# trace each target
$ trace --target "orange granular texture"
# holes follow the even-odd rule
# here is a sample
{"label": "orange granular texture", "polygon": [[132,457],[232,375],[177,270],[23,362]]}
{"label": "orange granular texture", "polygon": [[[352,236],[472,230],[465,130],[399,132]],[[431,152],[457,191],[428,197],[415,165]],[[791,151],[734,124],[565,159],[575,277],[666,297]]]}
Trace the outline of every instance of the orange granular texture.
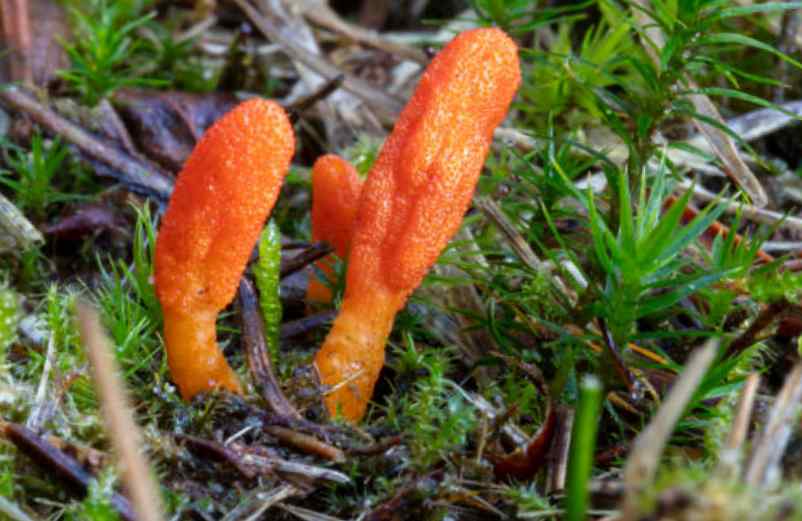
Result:
{"label": "orange granular texture", "polygon": [[339,412],[348,420],[357,421],[363,416],[384,360],[384,347],[396,313],[423,278],[460,225],[469,204],[492,140],[493,131],[503,120],[520,82],[520,72],[516,45],[502,30],[485,28],[468,31],[459,35],[440,52],[427,68],[412,98],[403,111],[369,175],[362,192],[350,251],[345,296],[341,310],[315,361],[322,383],[333,387],[326,397],[327,407],[332,414]]}
{"label": "orange granular texture", "polygon": [[156,291],[164,312],[166,346],[171,374],[183,397],[188,398],[199,392],[220,386],[238,392],[240,384],[216,344],[215,324],[217,313],[230,303],[234,296],[243,270],[265,221],[274,204],[294,151],[293,129],[283,109],[276,103],[260,99],[252,99],[237,106],[214,124],[199,141],[178,177],[168,208],[162,220],[156,245],[155,274]]}
{"label": "orange granular texture", "polygon": [[[363,182],[357,171],[350,163],[335,155],[330,154],[321,157],[315,163],[312,170],[312,240],[328,242],[334,249],[335,254],[343,260],[347,257],[350,246],[354,223]],[[307,301],[317,303],[329,303],[332,298],[332,290],[314,274],[310,279],[307,294]],[[315,265],[330,282],[334,276],[333,260],[329,257],[319,260]]]}

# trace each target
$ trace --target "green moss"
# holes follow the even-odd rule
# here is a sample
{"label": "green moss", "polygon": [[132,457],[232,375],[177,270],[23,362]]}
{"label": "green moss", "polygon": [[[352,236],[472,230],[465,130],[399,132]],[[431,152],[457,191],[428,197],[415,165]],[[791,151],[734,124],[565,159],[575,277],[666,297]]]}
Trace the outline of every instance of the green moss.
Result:
{"label": "green moss", "polygon": [[0,364],[2,364],[7,350],[18,338],[17,333],[18,324],[20,319],[19,300],[19,296],[13,289],[9,288],[5,283],[0,286]]}

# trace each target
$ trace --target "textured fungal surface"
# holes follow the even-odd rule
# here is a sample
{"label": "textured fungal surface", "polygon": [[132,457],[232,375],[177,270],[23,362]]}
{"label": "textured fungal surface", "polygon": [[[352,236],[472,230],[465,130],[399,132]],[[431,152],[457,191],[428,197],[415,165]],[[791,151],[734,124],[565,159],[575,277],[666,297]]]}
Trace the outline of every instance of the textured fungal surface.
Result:
{"label": "textured fungal surface", "polygon": [[157,294],[164,311],[168,359],[173,378],[185,398],[217,386],[238,390],[240,386],[216,344],[215,323],[217,313],[233,300],[243,270],[266,219],[274,204],[294,150],[294,139],[292,127],[282,108],[276,103],[260,99],[253,99],[240,104],[211,127],[196,146],[179,175],[159,232],[156,249],[155,277]]}
{"label": "textured fungal surface", "polygon": [[457,36],[432,61],[382,149],[363,189],[356,220],[350,253],[345,297],[340,314],[315,361],[323,383],[334,388],[325,398],[329,410],[354,421],[362,417],[384,359],[384,346],[396,312],[403,306],[409,294],[416,288],[460,225],[473,193],[496,128],[504,118],[520,82],[520,72],[516,45],[502,30],[489,28],[467,31]]}
{"label": "textured fungal surface", "polygon": [[[342,259],[347,258],[353,233],[353,228],[363,182],[357,171],[350,163],[335,155],[329,154],[318,159],[313,166],[312,175],[312,208],[311,215],[313,240],[327,242],[333,247],[336,255]],[[311,277],[307,293],[307,299],[312,302],[327,303],[331,301],[332,295],[331,289],[317,277]],[[332,280],[334,273],[331,257],[319,260],[315,265],[327,279]]]}

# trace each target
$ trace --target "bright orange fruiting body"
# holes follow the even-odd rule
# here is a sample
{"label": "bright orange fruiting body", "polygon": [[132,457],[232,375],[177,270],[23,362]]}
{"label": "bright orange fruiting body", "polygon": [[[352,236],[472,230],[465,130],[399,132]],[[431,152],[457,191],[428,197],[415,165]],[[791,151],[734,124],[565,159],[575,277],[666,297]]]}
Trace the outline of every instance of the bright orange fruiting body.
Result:
{"label": "bright orange fruiting body", "polygon": [[436,56],[423,75],[413,96],[403,111],[369,175],[362,192],[351,245],[345,295],[341,310],[315,361],[322,383],[332,387],[325,399],[331,414],[339,412],[347,419],[357,422],[363,415],[384,361],[384,347],[396,314],[412,291],[416,288],[460,225],[469,204],[491,143],[494,130],[504,118],[520,82],[520,72],[516,44],[500,30],[484,28],[468,31],[459,35]]}
{"label": "bright orange fruiting body", "polygon": [[[335,155],[329,154],[317,159],[312,170],[312,209],[311,216],[313,241],[326,241],[334,248],[334,252],[340,259],[345,259],[349,251],[353,227],[363,182],[355,168],[350,163]],[[316,276],[312,276],[309,281],[306,300],[317,303],[329,303],[332,298],[332,290]],[[328,280],[332,280],[335,274],[331,257],[327,257],[314,264]]]}
{"label": "bright orange fruiting body", "polygon": [[265,221],[274,204],[294,151],[295,142],[292,126],[282,108],[276,103],[260,99],[252,99],[239,105],[220,119],[206,132],[189,157],[177,179],[168,208],[162,220],[156,245],[155,272],[156,292],[163,308],[166,347],[171,376],[185,399],[216,386],[239,392],[241,385],[216,344],[216,316],[233,299],[242,273]]}

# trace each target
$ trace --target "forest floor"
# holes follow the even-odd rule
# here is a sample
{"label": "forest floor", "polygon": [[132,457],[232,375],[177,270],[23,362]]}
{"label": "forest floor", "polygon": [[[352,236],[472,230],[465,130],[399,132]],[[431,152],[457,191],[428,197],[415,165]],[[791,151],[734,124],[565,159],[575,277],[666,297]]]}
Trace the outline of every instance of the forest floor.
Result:
{"label": "forest floor", "polygon": [[[379,520],[460,519],[761,520],[802,519],[802,437],[798,429],[802,396],[802,131],[802,4],[723,0],[453,0],[443,1],[249,0],[188,2],[77,0],[0,1],[3,40],[0,119],[0,520]],[[339,154],[366,177],[427,64],[458,33],[484,25],[502,28],[518,45],[522,82],[492,144],[463,224],[394,321],[383,367],[364,419],[354,424],[327,413],[313,361],[343,300],[348,261],[337,258],[331,276],[322,281],[333,295],[331,302],[309,302],[307,282],[323,274],[314,264],[333,248],[312,238],[312,165],[322,154]],[[216,389],[183,401],[168,367],[163,336],[164,315],[154,287],[155,240],[177,175],[205,130],[244,99],[275,99],[289,114],[297,142],[289,171],[235,300],[217,317],[217,341],[242,385],[241,395]]]}

